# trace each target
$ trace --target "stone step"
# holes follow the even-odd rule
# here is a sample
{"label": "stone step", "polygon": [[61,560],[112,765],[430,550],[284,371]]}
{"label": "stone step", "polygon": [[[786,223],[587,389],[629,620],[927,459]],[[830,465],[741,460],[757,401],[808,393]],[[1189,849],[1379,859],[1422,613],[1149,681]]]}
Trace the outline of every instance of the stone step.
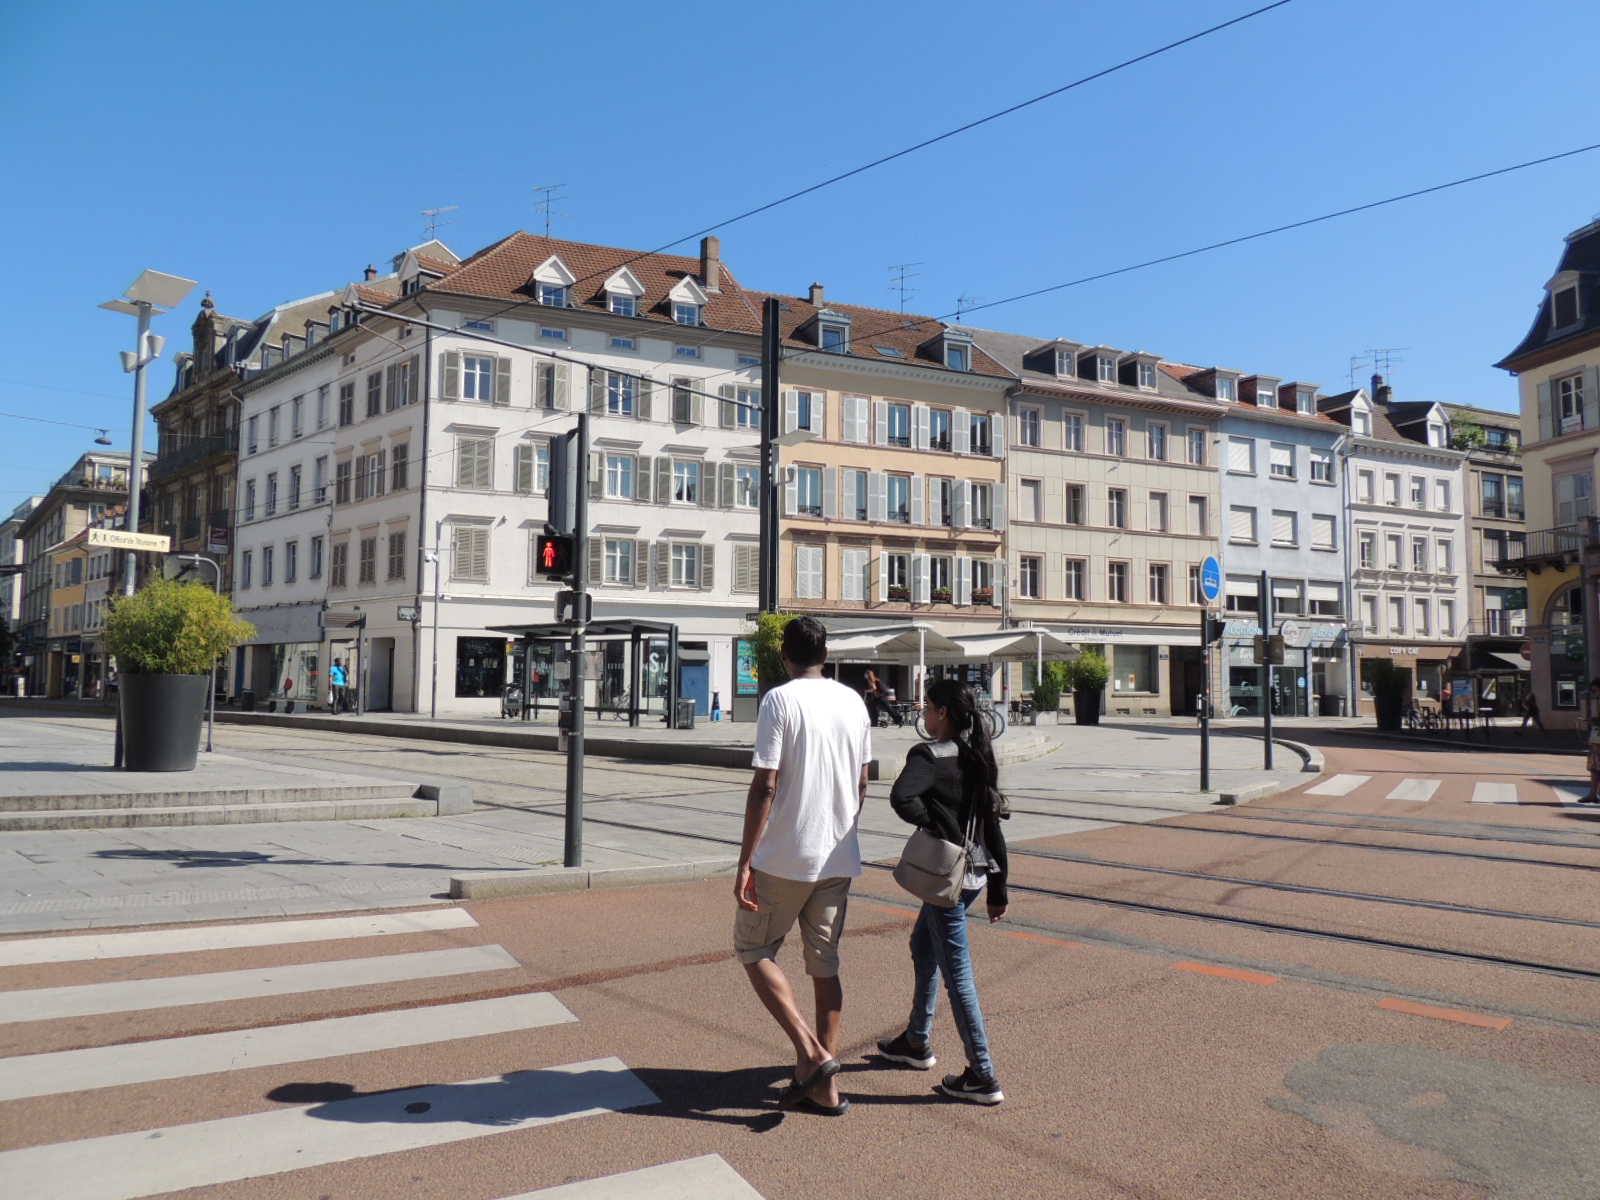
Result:
{"label": "stone step", "polygon": [[435,816],[440,808],[436,800],[397,797],[272,803],[204,804],[163,807],[147,806],[112,809],[104,808],[0,812],[0,831],[19,831],[157,827],[336,820],[360,820],[399,817]]}
{"label": "stone step", "polygon": [[415,785],[399,781],[329,786],[295,786],[194,789],[174,788],[170,790],[45,794],[0,795],[0,814],[53,811],[120,810],[126,809],[289,804],[325,801],[334,802],[373,800],[410,800],[415,792]]}

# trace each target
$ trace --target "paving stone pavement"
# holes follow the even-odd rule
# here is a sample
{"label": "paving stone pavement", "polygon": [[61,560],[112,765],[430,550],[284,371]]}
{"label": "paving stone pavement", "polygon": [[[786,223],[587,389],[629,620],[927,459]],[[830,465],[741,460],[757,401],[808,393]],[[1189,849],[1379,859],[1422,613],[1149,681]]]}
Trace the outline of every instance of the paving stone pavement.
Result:
{"label": "paving stone pavement", "polygon": [[[241,771],[313,773],[472,783],[476,810],[460,816],[163,828],[0,833],[0,933],[252,917],[425,904],[445,898],[454,873],[559,865],[563,857],[564,774],[561,756],[533,751],[273,727],[218,726],[218,746]],[[1001,778],[1015,810],[1007,835],[1015,842],[1203,809],[1216,799],[1197,792],[1198,744],[1193,726],[1155,722],[1060,728],[1060,748],[1042,758],[1005,767]],[[698,861],[735,854],[741,829],[747,771],[593,758],[586,767],[585,866],[595,869]],[[0,721],[18,762],[48,763],[56,746],[110,746],[111,724],[101,717],[4,714]],[[888,787],[913,735],[881,730],[876,746],[886,777],[871,787],[862,822],[862,852],[873,860],[897,856],[907,831],[888,806]],[[1220,734],[1213,742],[1213,783],[1218,790],[1238,790],[1265,782],[1289,786],[1303,778],[1299,756],[1280,747],[1275,772],[1262,771],[1260,739]]]}

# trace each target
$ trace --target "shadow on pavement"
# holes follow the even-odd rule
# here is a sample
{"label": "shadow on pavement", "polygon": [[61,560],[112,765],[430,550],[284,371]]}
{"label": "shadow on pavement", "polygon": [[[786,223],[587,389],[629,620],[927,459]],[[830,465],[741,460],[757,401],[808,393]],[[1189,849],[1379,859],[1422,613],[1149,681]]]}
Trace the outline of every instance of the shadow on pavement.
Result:
{"label": "shadow on pavement", "polygon": [[120,848],[93,851],[91,856],[96,858],[171,862],[180,868],[209,867],[240,867],[265,865],[386,867],[399,869],[452,871],[462,869],[457,865],[434,863],[394,862],[361,862],[312,858],[294,858],[251,851],[164,850]]}

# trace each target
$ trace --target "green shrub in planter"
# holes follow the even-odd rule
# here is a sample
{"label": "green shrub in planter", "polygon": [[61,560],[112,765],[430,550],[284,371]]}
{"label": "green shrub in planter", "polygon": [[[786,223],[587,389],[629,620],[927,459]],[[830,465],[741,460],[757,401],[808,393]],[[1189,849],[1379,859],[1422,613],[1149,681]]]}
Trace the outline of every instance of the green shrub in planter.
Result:
{"label": "green shrub in planter", "polygon": [[1035,712],[1039,714],[1055,713],[1059,710],[1061,689],[1053,673],[1048,668],[1057,664],[1047,664],[1047,669],[1036,683],[1032,695]]}
{"label": "green shrub in planter", "polygon": [[1370,660],[1365,676],[1373,697],[1377,726],[1380,730],[1397,731],[1401,728],[1404,706],[1410,687],[1410,673],[1386,659]]}
{"label": "green shrub in planter", "polygon": [[755,642],[755,673],[763,695],[772,688],[788,682],[789,676],[782,662],[781,647],[784,631],[789,622],[799,614],[780,612],[762,612],[757,615],[754,630],[748,632]]}
{"label": "green shrub in planter", "polygon": [[1110,669],[1104,655],[1096,651],[1083,651],[1068,667],[1068,674],[1074,693],[1074,719],[1077,724],[1098,725],[1103,691],[1110,677]]}
{"label": "green shrub in planter", "polygon": [[107,651],[117,658],[125,769],[136,771],[172,771],[194,769],[209,672],[220,655],[254,635],[254,628],[234,615],[230,601],[200,582],[180,582],[155,579],[135,596],[114,600],[107,618],[105,640]]}

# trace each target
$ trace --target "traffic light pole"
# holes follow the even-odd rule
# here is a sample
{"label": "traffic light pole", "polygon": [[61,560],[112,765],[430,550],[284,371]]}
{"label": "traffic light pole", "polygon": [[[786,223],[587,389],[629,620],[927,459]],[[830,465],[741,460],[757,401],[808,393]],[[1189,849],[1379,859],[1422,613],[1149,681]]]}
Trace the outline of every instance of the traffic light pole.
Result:
{"label": "traffic light pole", "polygon": [[568,679],[569,727],[567,741],[567,758],[564,865],[570,868],[583,866],[583,807],[585,703],[586,601],[581,598],[588,590],[588,472],[589,440],[588,413],[580,411],[577,417],[577,460],[568,468],[577,472],[576,489],[573,505],[573,558],[571,579],[574,591],[580,595],[572,610]]}
{"label": "traffic light pole", "polygon": [[775,298],[767,298],[763,303],[762,334],[762,407],[760,414],[760,486],[759,509],[760,532],[759,553],[758,607],[763,612],[774,612],[779,606],[779,504],[775,490],[778,480],[776,439],[779,435],[780,388],[779,369],[781,347],[780,330],[780,302]]}
{"label": "traffic light pole", "polygon": [[1271,687],[1273,678],[1272,654],[1270,649],[1272,638],[1270,627],[1272,602],[1268,572],[1262,571],[1260,579],[1259,613],[1264,645],[1268,647],[1267,653],[1263,655],[1261,693],[1263,713],[1264,745],[1264,769],[1273,770],[1273,732]]}

